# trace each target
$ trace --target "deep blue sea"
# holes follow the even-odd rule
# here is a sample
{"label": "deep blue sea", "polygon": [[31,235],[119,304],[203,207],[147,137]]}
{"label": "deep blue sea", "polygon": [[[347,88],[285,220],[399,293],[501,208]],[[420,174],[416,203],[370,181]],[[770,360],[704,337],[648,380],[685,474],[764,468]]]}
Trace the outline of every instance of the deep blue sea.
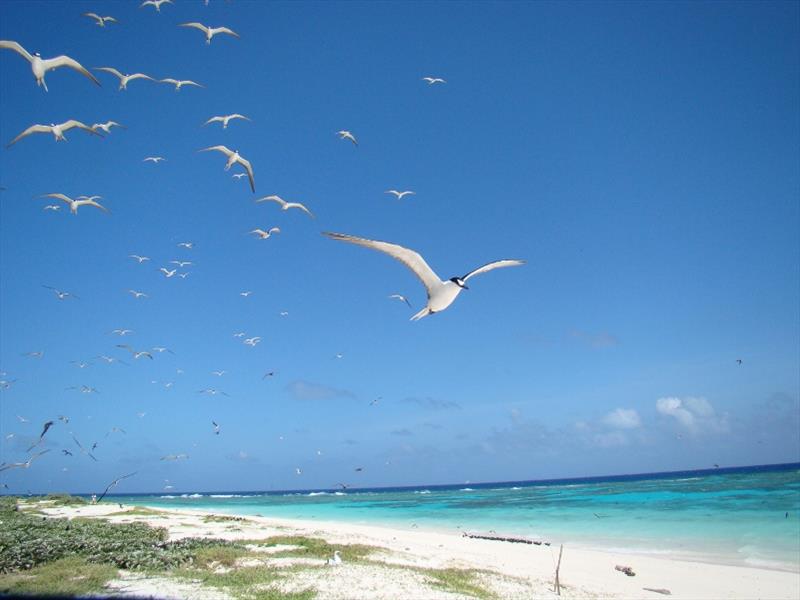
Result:
{"label": "deep blue sea", "polygon": [[406,528],[413,527],[450,531],[463,530],[527,536],[558,544],[663,555],[670,557],[800,571],[800,462],[794,464],[562,480],[533,481],[394,488],[267,492],[206,492],[175,494],[113,495],[116,501],[155,507],[208,510],[233,514],[350,522]]}

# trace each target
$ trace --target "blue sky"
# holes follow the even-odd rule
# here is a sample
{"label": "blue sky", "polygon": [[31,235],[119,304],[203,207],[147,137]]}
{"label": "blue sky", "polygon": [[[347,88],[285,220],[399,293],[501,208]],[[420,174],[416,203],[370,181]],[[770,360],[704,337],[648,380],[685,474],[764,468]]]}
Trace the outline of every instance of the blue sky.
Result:
{"label": "blue sky", "polygon": [[[1,461],[23,461],[43,422],[60,416],[40,447],[52,449],[29,468],[2,473],[10,491],[93,491],[125,472],[138,471],[118,491],[201,490],[329,487],[340,481],[369,486],[561,477],[800,461],[800,234],[800,10],[797,3],[274,3],[177,0],[158,13],[135,2],[2,2],[0,36],[48,57],[66,53],[86,66],[198,81],[203,89],[135,81],[120,93],[115,77],[96,71],[102,88],[66,68],[47,73],[48,93],[38,87],[23,57],[0,50],[0,139],[4,145],[31,124],[77,119],[90,124],[113,119],[127,126],[100,139],[73,129],[64,144],[35,134],[0,152],[0,367],[11,384],[0,392]],[[458,276],[492,259],[523,258],[526,266],[482,275],[447,311],[411,324],[407,319],[425,303],[424,289],[410,272],[384,255],[326,239],[319,232],[336,231],[398,243],[419,251],[442,277]],[[224,156],[196,151],[218,143],[237,149],[254,164],[256,193],[224,171]],[[42,210],[50,193],[101,195],[110,215],[84,206],[77,215]],[[230,27],[242,37],[216,36],[208,47],[199,31],[177,27],[187,20]],[[253,201],[270,193],[306,204],[318,218]],[[172,260],[192,260],[187,279],[166,278],[157,270]],[[118,343],[141,349],[164,346],[173,350],[135,361]],[[253,120],[201,127],[210,116],[239,112]],[[98,463],[75,453],[70,431],[86,446],[96,441]],[[276,226],[282,233],[262,242],[246,234],[249,230]],[[119,19],[103,29],[81,14],[87,10]],[[70,291],[79,299],[58,300],[44,285]],[[358,148],[334,135],[343,128],[357,135]],[[417,192],[399,201],[383,192],[391,188]],[[421,77],[442,76],[448,83],[429,87]],[[232,335],[262,336],[254,348]],[[172,463],[158,458],[180,452],[190,458]],[[141,266],[127,256],[134,252],[153,258]],[[386,296],[408,295],[414,310]],[[83,385],[99,390],[91,395],[64,388]],[[149,154],[167,158],[159,165],[141,162]],[[129,364],[106,364],[98,355],[118,357]],[[123,339],[110,333],[115,327],[135,330]],[[150,295],[136,301],[128,288]],[[199,394],[210,387],[228,395]]]}

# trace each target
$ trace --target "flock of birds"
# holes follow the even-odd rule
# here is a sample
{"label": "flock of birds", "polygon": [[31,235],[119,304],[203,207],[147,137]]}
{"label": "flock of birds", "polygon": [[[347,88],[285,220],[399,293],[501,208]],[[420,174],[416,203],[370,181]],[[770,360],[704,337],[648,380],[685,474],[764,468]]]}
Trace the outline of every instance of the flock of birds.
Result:
{"label": "flock of birds", "polygon": [[[425,288],[427,299],[426,305],[412,316],[412,321],[446,310],[467,286],[471,278],[495,269],[523,265],[524,260],[506,259],[489,262],[462,275],[443,279],[429,266],[421,254],[398,244],[333,232],[321,232],[329,239],[359,246],[383,253],[400,262],[416,276]],[[49,91],[44,77],[51,71],[65,67],[83,76],[96,85],[101,85],[100,81],[76,59],[65,55],[44,59],[37,53],[32,54],[16,41],[0,39],[0,48],[12,51],[28,61],[37,85]],[[8,149],[32,134],[50,133],[56,141],[66,141],[65,133],[77,128],[93,136],[108,135],[114,127],[126,128],[114,120],[89,125],[71,118],[63,123],[33,124],[8,142]],[[178,92],[183,86],[203,88],[198,82],[169,78],[157,79],[141,72],[127,74],[111,66],[99,66],[92,70],[113,75],[119,80],[118,91],[126,91],[131,82],[141,80],[173,85]],[[224,171],[239,167],[244,170],[233,175],[237,180],[247,177],[252,194],[256,189],[253,164],[236,150],[220,144],[197,150],[222,154],[226,159]],[[78,196],[74,198],[58,192],[44,194],[40,197],[63,202],[44,206],[44,210],[57,211],[64,205],[68,206],[71,214],[77,216],[81,207],[90,207],[109,212],[99,201],[101,196]],[[43,444],[55,421],[49,420],[43,424],[41,433],[27,450],[30,455],[25,461],[0,463],[0,472],[15,469],[26,469],[51,449],[30,453]],[[197,21],[179,24],[182,28],[195,29],[203,33],[208,45],[216,35],[225,35],[238,39],[240,34],[227,27],[209,27]],[[314,220],[315,216],[303,203],[286,201],[277,194],[256,198],[255,203],[275,203],[283,211],[298,210]],[[172,352],[164,346],[138,350],[129,344],[116,344],[117,348],[127,351],[133,360],[154,359],[153,353]],[[187,260],[172,260],[169,267],[160,267],[159,272],[167,279],[175,277],[186,278],[190,272],[178,270],[194,264]],[[237,113],[209,117],[203,126],[219,123],[225,130],[232,121],[250,122],[250,117]],[[281,232],[280,227],[253,228],[248,234],[264,241]],[[82,15],[93,20],[99,28],[120,22],[114,17],[88,12]],[[71,431],[71,437],[78,451],[95,462],[96,441],[87,449]],[[233,334],[246,346],[256,346],[261,340],[260,336],[247,337],[243,331]],[[164,4],[172,4],[172,0],[145,0],[139,8],[152,7],[158,13]],[[52,291],[58,300],[79,299],[73,293],[48,286],[43,286]],[[137,474],[133,472],[114,479],[99,496],[100,500],[122,481]],[[385,192],[399,200],[416,193],[412,190],[389,189]],[[358,141],[352,131],[340,130],[336,135],[358,147]],[[427,76],[420,79],[430,86],[447,84],[444,78]],[[176,461],[190,458],[186,453],[162,455],[160,461]],[[81,385],[67,388],[86,394],[99,393],[93,386]],[[412,307],[411,303],[405,295],[395,293],[387,297]],[[157,165],[168,159],[160,156],[147,156],[142,161]],[[128,256],[139,264],[151,261],[150,257],[135,253]],[[197,393],[212,395],[228,395],[214,388],[205,388]],[[148,298],[145,292],[129,288],[128,293],[137,299]],[[110,333],[123,337],[133,333],[130,329],[118,328]],[[211,420],[212,434],[219,436],[222,428],[216,420]],[[0,391],[8,389],[15,381],[0,378]],[[101,354],[98,358],[108,363],[125,361]],[[178,247],[191,251],[194,242],[179,242]],[[29,357],[42,359],[43,351],[24,353]],[[113,433],[126,434],[123,428],[113,427],[106,435]],[[58,417],[66,426],[70,419],[62,415]],[[89,363],[76,361],[77,366],[84,369]],[[62,454],[72,457],[72,452],[64,447]],[[221,377],[226,371],[214,371],[214,375]],[[276,373],[270,370],[263,378],[271,377]],[[294,472],[300,476],[303,472],[298,466]],[[348,489],[349,485],[340,483],[341,489]],[[341,562],[337,554],[332,564]],[[380,397],[369,403],[376,406]],[[29,421],[20,415],[21,424]],[[244,291],[241,295],[247,297],[251,292]]]}

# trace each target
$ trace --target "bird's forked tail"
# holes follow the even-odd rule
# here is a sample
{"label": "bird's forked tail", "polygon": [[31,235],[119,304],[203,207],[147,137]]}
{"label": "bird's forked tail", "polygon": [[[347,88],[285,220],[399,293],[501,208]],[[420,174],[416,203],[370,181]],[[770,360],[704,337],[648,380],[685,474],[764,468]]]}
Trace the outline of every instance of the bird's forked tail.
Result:
{"label": "bird's forked tail", "polygon": [[415,321],[419,320],[433,312],[427,306],[421,310],[410,318],[411,321]]}

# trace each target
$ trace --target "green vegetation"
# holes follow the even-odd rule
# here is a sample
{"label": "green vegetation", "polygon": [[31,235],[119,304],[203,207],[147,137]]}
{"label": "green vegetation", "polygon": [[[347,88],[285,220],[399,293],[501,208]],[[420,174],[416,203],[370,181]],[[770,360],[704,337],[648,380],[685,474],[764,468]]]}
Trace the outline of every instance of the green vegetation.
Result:
{"label": "green vegetation", "polygon": [[460,594],[484,600],[491,600],[495,598],[495,595],[475,582],[475,576],[478,571],[449,568],[447,569],[420,569],[419,571],[432,579],[431,585],[444,591],[454,593]]}
{"label": "green vegetation", "polygon": [[229,545],[225,540],[198,539],[193,538],[172,542],[167,542],[167,531],[162,528],[153,528],[141,523],[113,524],[98,520],[72,520],[41,517],[15,510],[16,503],[4,500],[0,505],[0,519],[3,523],[0,533],[0,574],[28,569],[69,556],[79,556],[91,563],[104,563],[130,569],[142,568],[165,569],[191,563],[200,548]]}
{"label": "green vegetation", "polygon": [[44,501],[49,503],[49,506],[74,506],[87,505],[88,501],[84,498],[67,494],[49,494],[38,500]]}
{"label": "green vegetation", "polygon": [[357,562],[363,560],[377,548],[371,546],[358,544],[342,545],[333,545],[322,539],[303,536],[274,536],[266,539],[249,541],[249,543],[268,547],[280,545],[287,545],[298,546],[298,548],[288,549],[272,553],[272,557],[295,557],[325,559],[332,558],[334,551],[338,550],[343,561]]}
{"label": "green vegetation", "polygon": [[142,506],[137,506],[130,509],[124,509],[110,514],[107,516],[143,516],[161,518],[166,518],[167,514],[163,511]]}
{"label": "green vegetation", "polygon": [[117,568],[107,564],[93,564],[80,557],[66,557],[26,571],[0,575],[0,593],[7,594],[30,594],[39,596],[50,595],[72,595],[76,596],[102,591],[105,584],[116,576]]}
{"label": "green vegetation", "polygon": [[244,517],[233,516],[225,515],[221,515],[212,514],[203,517],[203,523],[232,522],[250,522],[250,520]]}

